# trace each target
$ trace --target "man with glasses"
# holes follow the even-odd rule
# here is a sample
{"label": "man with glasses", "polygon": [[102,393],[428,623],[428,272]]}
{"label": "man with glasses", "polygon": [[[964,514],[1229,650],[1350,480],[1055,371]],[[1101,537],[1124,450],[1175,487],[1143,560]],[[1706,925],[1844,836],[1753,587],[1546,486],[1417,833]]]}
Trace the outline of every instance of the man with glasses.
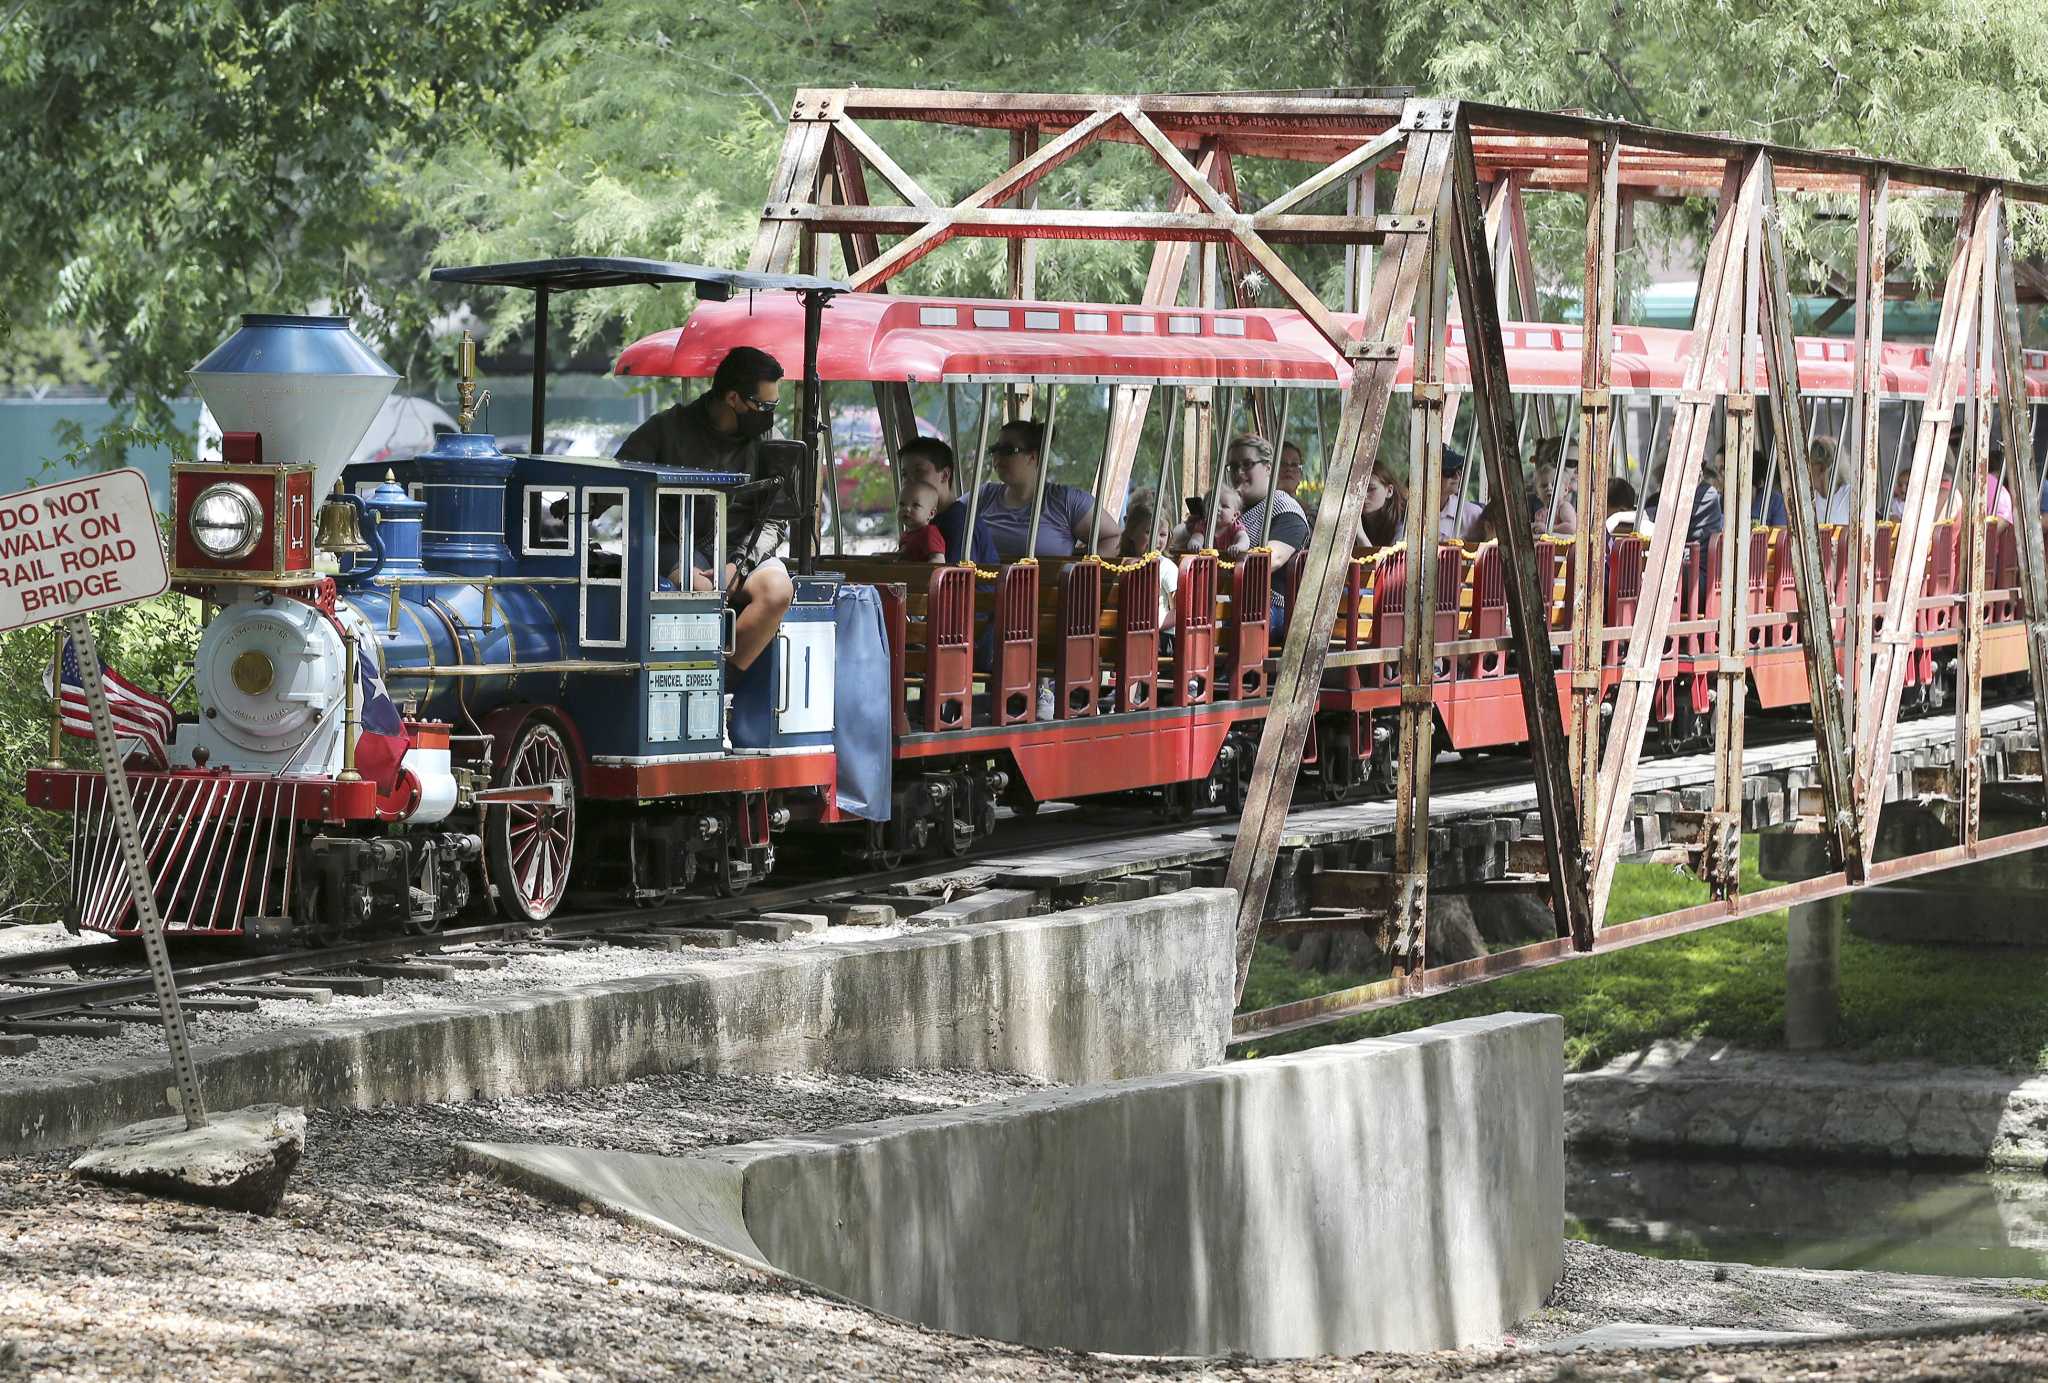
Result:
{"label": "man with glasses", "polygon": [[[708,391],[693,401],[665,408],[635,430],[618,448],[618,458],[675,468],[758,475],[758,442],[771,432],[785,371],[771,355],[754,347],[735,347],[719,363]],[[741,519],[733,518],[731,550],[724,564],[728,598],[737,613],[730,665],[743,672],[774,639],[795,593],[787,568],[775,554],[787,537],[787,523],[769,519],[743,529]],[[699,568],[712,570],[711,506],[700,506],[700,530],[693,538]]]}

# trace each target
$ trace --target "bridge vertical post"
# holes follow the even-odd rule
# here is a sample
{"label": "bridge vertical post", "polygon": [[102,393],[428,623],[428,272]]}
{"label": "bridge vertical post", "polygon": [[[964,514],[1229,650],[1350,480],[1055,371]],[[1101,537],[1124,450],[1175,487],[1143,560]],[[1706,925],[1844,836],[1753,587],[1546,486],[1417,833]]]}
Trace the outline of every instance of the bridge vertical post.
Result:
{"label": "bridge vertical post", "polygon": [[1867,860],[1875,850],[1877,829],[1891,771],[1891,753],[1905,677],[1916,653],[1916,615],[1935,522],[1952,413],[1961,387],[1965,353],[1981,297],[1980,285],[1995,228],[1996,201],[1978,192],[1965,197],[1930,364],[1929,387],[1917,434],[1881,636],[1875,640],[1876,660],[1859,720],[1854,779],[1861,813],[1862,853]]}
{"label": "bridge vertical post", "polygon": [[1398,368],[1404,325],[1416,300],[1431,236],[1439,227],[1456,107],[1432,101],[1409,101],[1404,108],[1401,140],[1388,143],[1388,152],[1404,144],[1404,162],[1394,197],[1394,215],[1423,218],[1428,228],[1399,233],[1377,257],[1365,339],[1346,349],[1353,370],[1326,476],[1326,496],[1317,513],[1299,592],[1300,607],[1291,617],[1270,700],[1271,712],[1254,765],[1227,878],[1239,895],[1235,996],[1241,997],[1267,899],[1292,790],[1315,705],[1337,607],[1347,575],[1366,482],[1376,458]]}
{"label": "bridge vertical post", "polygon": [[1742,823],[1747,686],[1747,599],[1752,547],[1748,517],[1753,481],[1751,458],[1755,444],[1757,397],[1753,390],[1755,360],[1748,341],[1758,326],[1762,271],[1756,212],[1744,230],[1743,285],[1726,383],[1723,483],[1725,503],[1719,580],[1722,593],[1714,668],[1714,804],[1699,845],[1696,868],[1717,900],[1738,897],[1741,890],[1740,845]]}
{"label": "bridge vertical post", "polygon": [[1827,835],[1835,842],[1841,866],[1852,881],[1861,878],[1866,859],[1853,780],[1850,739],[1843,711],[1842,680],[1838,672],[1830,596],[1824,574],[1818,501],[1805,475],[1806,432],[1799,391],[1798,363],[1773,165],[1768,156],[1761,156],[1763,295],[1767,314],[1762,339],[1780,469],[1786,480],[1788,526],[1786,536],[1793,560],[1799,620],[1815,737],[1816,763],[1827,819]]}
{"label": "bridge vertical post", "polygon": [[[1616,248],[1620,143],[1615,133],[1607,132],[1587,143],[1585,314],[1581,367],[1578,485],[1578,527],[1573,543],[1568,771],[1574,785],[1582,841],[1590,846],[1599,839],[1602,806],[1600,766],[1604,691],[1607,474],[1613,424],[1611,383],[1616,290]],[[1599,924],[1602,902],[1597,888],[1589,899],[1593,923]]]}
{"label": "bridge vertical post", "polygon": [[1593,904],[1596,914],[1604,910],[1630,809],[1630,792],[1656,694],[1690,516],[1719,391],[1710,387],[1717,379],[1716,361],[1730,346],[1744,274],[1744,245],[1760,192],[1759,155],[1752,152],[1742,163],[1729,162],[1696,306],[1693,345],[1674,412],[1660,507],[1665,520],[1656,525],[1645,564],[1637,614],[1624,657],[1609,736],[1599,770],[1601,814],[1593,865]]}
{"label": "bridge vertical post", "polygon": [[1881,460],[1881,403],[1890,174],[1881,171],[1861,181],[1859,196],[1858,273],[1854,326],[1857,348],[1855,383],[1857,485],[1848,546],[1849,574],[1846,591],[1850,606],[1844,624],[1844,662],[1847,672],[1845,715],[1852,739],[1864,728],[1861,703],[1870,679],[1875,593],[1875,546],[1879,515]]}
{"label": "bridge vertical post", "polygon": [[1586,876],[1586,857],[1575,811],[1549,626],[1548,588],[1539,595],[1534,533],[1520,518],[1529,511],[1517,440],[1510,382],[1498,309],[1501,299],[1474,192],[1476,181],[1470,127],[1460,122],[1451,191],[1456,210],[1449,232],[1456,236],[1452,256],[1461,304],[1474,411],[1473,428],[1479,436],[1495,502],[1508,517],[1500,534],[1505,593],[1551,886],[1550,899],[1559,937],[1571,937],[1579,950],[1591,949],[1594,929]]}
{"label": "bridge vertical post", "polygon": [[[1983,702],[1984,594],[1986,571],[1986,497],[1995,348],[1996,277],[1989,257],[1979,280],[1976,323],[1969,342],[1967,428],[1958,473],[1958,570],[1961,606],[1957,616],[1956,685],[1956,737],[1954,775],[1957,839],[1964,847],[1976,844],[1981,833],[1983,776],[1982,716]],[[2002,198],[1996,190],[1984,194],[1993,205],[1989,233],[1996,239]]]}
{"label": "bridge vertical post", "polygon": [[2009,207],[2001,206],[1996,228],[1995,265],[1998,317],[1999,404],[2006,447],[2006,469],[2010,491],[2015,497],[2022,614],[2037,738],[2037,757],[2042,764],[2043,811],[2048,814],[2048,561],[2041,522],[2034,513],[2041,483],[2032,448],[2031,402],[2028,394],[2017,297]]}
{"label": "bridge vertical post", "polygon": [[[1434,204],[1424,272],[1414,313],[1409,450],[1410,497],[1405,522],[1406,573],[1397,740],[1397,770],[1393,848],[1395,967],[1417,979],[1427,967],[1427,916],[1429,869],[1429,807],[1434,753],[1436,626],[1440,516],[1444,504],[1442,471],[1445,436],[1448,307],[1452,200],[1446,188]],[[1453,180],[1466,170],[1454,164]]]}

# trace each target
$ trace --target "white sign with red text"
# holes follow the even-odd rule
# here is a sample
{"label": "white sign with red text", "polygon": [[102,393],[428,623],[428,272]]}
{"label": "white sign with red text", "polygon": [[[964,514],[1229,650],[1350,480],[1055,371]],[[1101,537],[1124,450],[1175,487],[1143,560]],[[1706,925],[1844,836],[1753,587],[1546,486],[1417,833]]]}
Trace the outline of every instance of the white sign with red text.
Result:
{"label": "white sign with red text", "polygon": [[147,480],[137,469],[120,469],[0,497],[0,632],[138,601],[161,594],[168,588],[169,574]]}

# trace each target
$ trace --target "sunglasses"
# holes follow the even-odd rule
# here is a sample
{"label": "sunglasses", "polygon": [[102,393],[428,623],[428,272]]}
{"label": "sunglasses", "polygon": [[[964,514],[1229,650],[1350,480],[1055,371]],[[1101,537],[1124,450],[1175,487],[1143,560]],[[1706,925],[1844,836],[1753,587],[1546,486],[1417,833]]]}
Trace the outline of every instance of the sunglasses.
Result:
{"label": "sunglasses", "polygon": [[989,451],[990,456],[999,458],[1026,454],[1030,454],[1030,448],[1015,444],[999,443],[992,446]]}
{"label": "sunglasses", "polygon": [[745,401],[754,411],[773,414],[779,405],[779,399],[769,399],[765,400],[748,396],[742,396]]}
{"label": "sunglasses", "polygon": [[1226,473],[1237,474],[1247,474],[1260,467],[1271,463],[1246,459],[1233,459],[1226,462],[1225,467]]}

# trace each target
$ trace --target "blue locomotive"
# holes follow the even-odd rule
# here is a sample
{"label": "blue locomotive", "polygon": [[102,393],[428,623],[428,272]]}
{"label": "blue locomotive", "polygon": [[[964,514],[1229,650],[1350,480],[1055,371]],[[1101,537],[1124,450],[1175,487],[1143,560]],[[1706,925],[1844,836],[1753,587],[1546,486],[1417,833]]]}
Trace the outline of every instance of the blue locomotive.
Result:
{"label": "blue locomotive", "polygon": [[[704,554],[725,553],[741,509],[815,512],[815,472],[803,443],[772,443],[768,478],[586,457],[504,453],[491,436],[462,430],[391,468],[342,465],[397,377],[339,318],[254,316],[192,373],[224,431],[222,461],[174,468],[174,589],[201,601],[205,626],[193,660],[199,717],[179,724],[164,763],[135,766],[133,787],[169,932],[315,942],[369,929],[434,930],[486,894],[507,917],[539,922],[571,895],[653,902],[696,888],[731,894],[774,868],[774,833],[794,819],[827,823],[888,813],[887,653],[876,592],[815,571],[805,523],[795,538],[796,600],[771,648],[738,680],[726,673],[732,613]],[[548,302],[552,292],[628,283],[689,284],[703,297],[794,292],[814,319],[840,286],[804,276],[742,274],[641,260],[571,259],[437,272],[443,281],[528,288],[536,297],[535,433],[542,436]],[[29,801],[73,817],[72,929],[126,935],[135,929],[96,775],[51,765],[31,773]],[[464,343],[461,424],[474,417],[473,344]]]}

